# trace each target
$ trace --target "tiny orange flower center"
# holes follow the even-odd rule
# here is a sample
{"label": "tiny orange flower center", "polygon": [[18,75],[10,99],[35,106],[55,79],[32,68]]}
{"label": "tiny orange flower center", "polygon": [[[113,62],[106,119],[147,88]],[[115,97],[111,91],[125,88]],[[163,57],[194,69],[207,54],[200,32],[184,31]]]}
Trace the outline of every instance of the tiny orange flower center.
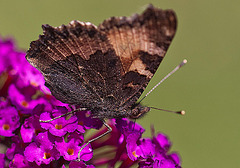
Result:
{"label": "tiny orange flower center", "polygon": [[44,157],[42,158],[46,159],[48,159],[52,156],[51,155],[50,153],[44,153]]}
{"label": "tiny orange flower center", "polygon": [[4,130],[9,130],[10,128],[9,124],[4,124],[3,127]]}
{"label": "tiny orange flower center", "polygon": [[62,125],[61,124],[57,124],[56,123],[55,128],[59,130],[62,129]]}
{"label": "tiny orange flower center", "polygon": [[133,150],[132,154],[137,158],[138,157],[135,150],[134,152]]}
{"label": "tiny orange flower center", "polygon": [[74,150],[70,148],[68,148],[67,152],[69,155],[73,155],[74,154]]}
{"label": "tiny orange flower center", "polygon": [[24,107],[28,107],[28,105],[29,105],[27,101],[23,100],[21,103],[22,106]]}
{"label": "tiny orange flower center", "polygon": [[30,84],[36,87],[39,85],[35,82],[33,81],[32,81],[30,81]]}

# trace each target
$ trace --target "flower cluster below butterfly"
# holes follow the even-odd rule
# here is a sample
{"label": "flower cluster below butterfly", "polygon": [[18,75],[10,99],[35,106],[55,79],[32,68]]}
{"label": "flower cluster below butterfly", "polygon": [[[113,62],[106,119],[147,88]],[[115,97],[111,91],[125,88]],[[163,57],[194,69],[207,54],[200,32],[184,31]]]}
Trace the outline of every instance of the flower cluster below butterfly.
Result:
{"label": "flower cluster below butterfly", "polygon": [[[152,138],[141,138],[144,129],[137,124],[122,118],[126,117],[135,119],[150,111],[149,107],[145,107],[136,102],[156,71],[163,58],[176,31],[176,16],[172,10],[163,10],[150,6],[140,15],[134,15],[130,17],[114,17],[106,20],[96,28],[93,24],[73,21],[68,25],[55,28],[44,24],[44,35],[41,35],[37,41],[32,42],[26,57],[29,62],[41,72],[43,76],[24,60],[24,52],[16,52],[12,40],[0,42],[0,58],[2,63],[0,67],[0,76],[3,82],[0,89],[1,100],[0,105],[0,122],[3,126],[0,130],[0,135],[11,138],[6,139],[7,143],[1,142],[5,145],[9,143],[6,154],[0,154],[1,163],[10,162],[9,167],[38,167],[42,166],[49,167],[64,167],[70,161],[69,167],[86,167],[91,168],[95,166],[107,164],[113,167],[117,162],[121,162],[121,167],[129,167],[137,163],[142,167],[180,167],[180,159],[176,153],[167,154],[171,144],[166,136],[162,134],[153,134]],[[76,162],[79,151],[83,145],[84,133],[91,128],[99,129],[102,125],[102,119],[113,118],[108,123],[112,129],[112,133],[103,140],[98,139],[81,150],[81,162]],[[60,118],[47,123],[39,123],[39,120],[47,120],[66,113],[82,106],[88,110],[73,114],[70,118]],[[115,150],[111,150],[113,158],[101,153],[92,159],[93,151],[111,145]],[[106,129],[92,135],[91,139],[103,134]],[[48,88],[57,99],[50,95]],[[47,88],[44,86],[45,79]]]}

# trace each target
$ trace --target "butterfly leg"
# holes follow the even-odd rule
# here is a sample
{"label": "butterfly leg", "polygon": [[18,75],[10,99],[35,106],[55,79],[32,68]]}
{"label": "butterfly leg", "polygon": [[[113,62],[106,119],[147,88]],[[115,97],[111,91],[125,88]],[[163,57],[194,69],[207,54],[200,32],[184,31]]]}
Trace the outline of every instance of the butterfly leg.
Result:
{"label": "butterfly leg", "polygon": [[78,161],[80,161],[80,155],[82,150],[90,143],[101,138],[111,132],[112,132],[112,127],[111,129],[110,125],[107,124],[103,118],[102,120],[103,124],[107,127],[108,130],[104,133],[98,136],[97,137],[90,140],[83,146],[82,147],[79,151],[78,154]]}
{"label": "butterfly leg", "polygon": [[72,114],[78,111],[84,111],[88,109],[86,108],[78,108],[78,109],[71,111],[59,116],[49,120],[39,120],[39,122],[48,123],[46,122],[51,122],[52,121],[60,118],[66,116],[70,114]]}

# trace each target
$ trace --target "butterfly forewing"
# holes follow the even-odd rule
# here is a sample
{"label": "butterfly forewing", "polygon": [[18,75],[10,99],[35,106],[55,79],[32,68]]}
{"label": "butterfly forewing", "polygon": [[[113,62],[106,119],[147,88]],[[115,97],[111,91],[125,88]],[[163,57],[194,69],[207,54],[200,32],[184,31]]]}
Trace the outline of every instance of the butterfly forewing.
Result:
{"label": "butterfly forewing", "polygon": [[110,42],[113,46],[118,57],[120,57],[121,62],[124,73],[122,76],[122,81],[123,99],[118,101],[121,101],[120,106],[126,103],[129,105],[133,104],[138,99],[157,69],[162,60],[165,55],[168,48],[175,34],[176,30],[176,18],[175,13],[171,10],[163,10],[155,8],[151,5],[140,15],[135,14],[131,17],[118,17],[120,18],[113,17],[109,19],[104,21],[98,28],[106,33]]}

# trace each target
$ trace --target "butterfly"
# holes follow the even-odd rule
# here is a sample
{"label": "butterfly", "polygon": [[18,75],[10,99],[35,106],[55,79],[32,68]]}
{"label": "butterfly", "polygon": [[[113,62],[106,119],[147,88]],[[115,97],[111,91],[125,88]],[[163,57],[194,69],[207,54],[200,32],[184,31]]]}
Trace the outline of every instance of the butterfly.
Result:
{"label": "butterfly", "polygon": [[81,106],[91,111],[91,115],[96,118],[102,119],[113,118],[128,118],[135,119],[150,111],[150,108],[144,106],[137,102],[142,93],[158,68],[167,51],[176,31],[177,21],[176,16],[173,10],[163,10],[149,5],[142,14],[135,14],[129,17],[112,17],[104,21],[98,27],[88,22],[72,21],[67,25],[63,25],[58,27],[53,27],[47,24],[42,26],[44,35],[40,35],[38,40],[31,42],[29,50],[27,52],[26,59],[36,68],[42,73],[45,79],[45,84],[50,90],[53,96],[64,103]]}

